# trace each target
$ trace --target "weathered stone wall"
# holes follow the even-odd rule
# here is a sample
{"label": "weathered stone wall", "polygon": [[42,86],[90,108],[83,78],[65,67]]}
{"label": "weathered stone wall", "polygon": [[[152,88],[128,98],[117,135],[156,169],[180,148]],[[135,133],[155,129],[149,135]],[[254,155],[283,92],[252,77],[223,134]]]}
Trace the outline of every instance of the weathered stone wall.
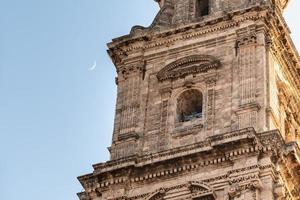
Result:
{"label": "weathered stone wall", "polygon": [[[266,75],[265,71],[266,65],[265,33],[257,24],[247,22],[225,32],[217,32],[213,34],[208,34],[204,37],[196,37],[182,41],[178,40],[170,44],[150,49],[144,52],[143,57],[145,64],[145,71],[140,71],[124,80],[122,72],[119,71],[117,113],[116,118],[115,135],[120,135],[114,139],[117,143],[119,136],[135,132],[135,140],[141,149],[132,152],[150,153],[193,143],[213,135],[248,127],[253,127],[260,131],[266,130],[265,110],[266,106],[265,86]],[[158,80],[157,75],[164,67],[180,59],[196,55],[211,56],[220,61],[220,68],[187,75],[170,80]],[[191,88],[197,89],[203,93],[203,118],[180,124],[176,123],[176,104],[178,95]],[[115,159],[131,155],[125,154],[111,157]],[[132,105],[128,109],[131,114],[126,111],[126,105]],[[123,147],[117,146],[119,151],[127,147],[123,145]],[[124,65],[141,65],[139,62]],[[170,40],[179,36],[175,34]],[[127,128],[126,119],[130,123]],[[197,29],[190,32],[197,33]],[[132,57],[130,63],[134,59],[139,59]],[[125,102],[120,99],[125,99]],[[131,146],[131,143],[126,143]]]}
{"label": "weathered stone wall", "polygon": [[281,15],[287,1],[283,0],[268,1],[256,0],[210,1],[210,12],[208,16],[196,17],[196,0],[160,0],[161,10],[149,28],[135,26],[129,35],[115,39],[109,45],[109,53],[116,67],[118,75],[116,79],[118,90],[113,140],[110,150],[111,161],[94,165],[93,173],[78,177],[85,190],[77,195],[82,200],[179,200],[185,199],[204,200],[300,200],[300,159],[300,103],[300,71],[299,67],[300,59],[288,35],[288,30]]}

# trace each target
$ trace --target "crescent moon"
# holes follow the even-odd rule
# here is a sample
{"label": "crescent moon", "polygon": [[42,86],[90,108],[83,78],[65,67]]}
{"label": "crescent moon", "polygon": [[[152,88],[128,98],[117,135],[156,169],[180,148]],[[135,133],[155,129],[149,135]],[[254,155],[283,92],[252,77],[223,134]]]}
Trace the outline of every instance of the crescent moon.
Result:
{"label": "crescent moon", "polygon": [[96,68],[97,65],[96,60],[93,65],[87,70],[92,71]]}

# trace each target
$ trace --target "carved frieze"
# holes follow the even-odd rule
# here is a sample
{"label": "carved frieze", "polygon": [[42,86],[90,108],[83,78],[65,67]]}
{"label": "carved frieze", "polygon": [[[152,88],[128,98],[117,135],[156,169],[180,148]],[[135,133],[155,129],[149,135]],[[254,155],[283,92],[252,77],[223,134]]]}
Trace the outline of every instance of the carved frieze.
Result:
{"label": "carved frieze", "polygon": [[121,79],[126,79],[133,75],[137,73],[143,75],[145,73],[146,69],[146,64],[143,60],[142,62],[134,64],[128,65],[121,65],[117,67],[118,78],[118,82]]}
{"label": "carved frieze", "polygon": [[[248,192],[252,193],[252,196],[253,200],[257,200],[257,191],[258,191],[262,188],[262,184],[259,178],[257,177],[256,179],[245,182],[241,182],[233,184],[231,186],[229,189],[228,193],[229,197],[230,200],[241,200],[245,198],[242,195],[243,193]],[[248,179],[247,176],[246,179]]]}

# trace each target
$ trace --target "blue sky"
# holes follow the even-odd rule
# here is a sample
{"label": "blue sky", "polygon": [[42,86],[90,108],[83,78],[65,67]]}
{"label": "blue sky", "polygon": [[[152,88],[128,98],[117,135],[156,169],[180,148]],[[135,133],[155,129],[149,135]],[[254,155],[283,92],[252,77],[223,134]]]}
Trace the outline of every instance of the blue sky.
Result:
{"label": "blue sky", "polygon": [[[127,34],[132,26],[138,24],[147,26],[151,23],[158,9],[157,5],[151,0],[32,0],[0,0],[0,124],[0,200],[54,200],[69,200],[76,199],[76,192],[80,192],[82,188],[76,179],[77,176],[92,172],[91,165],[108,159],[108,153],[106,149],[110,144],[112,131],[116,89],[114,82],[115,70],[106,52],[106,43],[113,38]],[[296,44],[300,50],[300,36],[299,15],[300,1],[293,0],[286,15]],[[88,70],[96,60],[97,66],[93,72]]]}

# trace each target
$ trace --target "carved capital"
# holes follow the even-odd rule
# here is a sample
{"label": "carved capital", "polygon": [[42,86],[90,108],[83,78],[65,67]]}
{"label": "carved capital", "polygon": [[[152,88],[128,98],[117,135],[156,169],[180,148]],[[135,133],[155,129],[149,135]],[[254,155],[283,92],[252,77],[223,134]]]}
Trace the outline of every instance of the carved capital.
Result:
{"label": "carved capital", "polygon": [[118,76],[124,78],[122,79],[127,79],[131,74],[135,74],[138,73],[143,74],[143,77],[146,70],[146,66],[145,62],[140,62],[140,63],[129,65],[123,65],[117,68],[117,70]]}
{"label": "carved capital", "polygon": [[254,34],[249,34],[249,35],[238,38],[236,42],[238,48],[242,46],[253,44],[256,44],[257,42],[257,38],[256,34],[252,33]]}

